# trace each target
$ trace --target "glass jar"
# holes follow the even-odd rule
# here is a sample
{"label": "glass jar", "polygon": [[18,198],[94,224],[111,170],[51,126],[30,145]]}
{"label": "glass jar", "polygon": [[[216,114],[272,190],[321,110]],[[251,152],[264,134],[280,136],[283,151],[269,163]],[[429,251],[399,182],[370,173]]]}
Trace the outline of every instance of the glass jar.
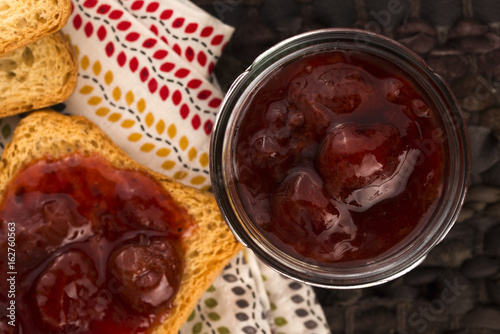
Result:
{"label": "glass jar", "polygon": [[[213,191],[223,216],[238,240],[253,251],[264,263],[284,275],[301,282],[324,288],[354,288],[370,286],[386,282],[402,275],[421,263],[430,250],[444,238],[458,217],[467,189],[470,171],[470,146],[466,126],[459,105],[444,80],[431,70],[418,55],[393,40],[370,32],[353,29],[339,29],[334,28],[314,31],[295,36],[280,43],[260,55],[248,69],[236,79],[226,95],[215,123],[210,145],[210,168]],[[427,101],[439,121],[431,133],[437,133],[443,151],[442,172],[442,182],[439,187],[439,193],[425,221],[419,222],[419,226],[391,248],[377,256],[356,261],[331,261],[311,257],[288,250],[281,237],[273,237],[255,216],[258,209],[249,208],[249,202],[245,197],[249,193],[242,190],[240,176],[237,166],[237,147],[240,135],[248,125],[244,122],[254,110],[253,102],[258,97],[266,83],[289,71],[295,62],[329,53],[340,55],[348,68],[351,56],[359,54],[380,59],[394,67],[409,80]],[[335,82],[338,78],[355,81],[364,85],[371,80],[341,68],[339,72],[327,73],[328,80],[321,78],[328,87],[340,87],[343,83]],[[356,212],[362,204],[335,199],[336,203],[347,204],[348,212]],[[269,195],[265,207],[275,205],[273,195]],[[393,130],[382,130],[364,131],[378,134]],[[292,210],[284,215],[293,215],[295,210],[289,205]],[[411,191],[419,194],[418,186]],[[420,155],[424,154],[426,149],[423,145]],[[393,215],[390,208],[384,214]],[[290,247],[301,248],[291,242]],[[406,212],[406,217],[411,217],[412,212]],[[326,145],[322,142],[319,151]],[[354,130],[356,134],[365,130]],[[298,219],[287,217],[294,222]],[[389,141],[395,141],[388,135]],[[404,197],[407,206],[408,197]],[[354,100],[347,102],[352,105]]]}

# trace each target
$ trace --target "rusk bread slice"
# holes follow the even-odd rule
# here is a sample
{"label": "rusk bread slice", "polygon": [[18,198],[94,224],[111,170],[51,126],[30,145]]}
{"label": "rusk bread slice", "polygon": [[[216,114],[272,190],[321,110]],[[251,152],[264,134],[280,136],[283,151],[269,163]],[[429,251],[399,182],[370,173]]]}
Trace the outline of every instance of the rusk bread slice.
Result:
{"label": "rusk bread slice", "polygon": [[211,194],[181,184],[161,174],[152,171],[133,160],[121,149],[96,125],[83,116],[65,116],[49,110],[34,112],[23,118],[13,133],[12,141],[5,147],[0,164],[0,195],[3,199],[7,185],[25,165],[48,156],[56,159],[75,152],[80,152],[85,155],[98,154],[108,159],[115,168],[137,170],[149,173],[168,191],[177,203],[185,208],[195,221],[196,229],[185,238],[184,270],[179,291],[173,299],[173,306],[162,326],[154,329],[153,334],[176,334],[195,307],[197,302],[233,256],[239,252],[242,246],[237,242],[225,223]]}
{"label": "rusk bread slice", "polygon": [[19,48],[47,35],[54,33],[60,29],[66,24],[71,12],[71,0],[0,0],[0,56]]}
{"label": "rusk bread slice", "polygon": [[44,108],[65,101],[75,88],[78,74],[78,65],[76,55],[68,40],[59,31],[12,52],[0,58],[0,117],[3,117],[28,111]]}

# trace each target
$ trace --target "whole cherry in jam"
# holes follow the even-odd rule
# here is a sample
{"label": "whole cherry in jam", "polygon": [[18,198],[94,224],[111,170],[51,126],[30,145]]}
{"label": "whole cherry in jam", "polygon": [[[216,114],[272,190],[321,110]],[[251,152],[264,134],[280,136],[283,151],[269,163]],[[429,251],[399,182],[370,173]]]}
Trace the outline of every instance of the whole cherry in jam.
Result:
{"label": "whole cherry in jam", "polygon": [[271,208],[273,215],[272,217],[277,223],[272,225],[288,241],[300,241],[307,238],[311,234],[319,235],[320,234],[338,221],[340,213],[336,207],[336,203],[330,199],[322,185],[321,181],[317,175],[306,168],[295,168],[281,184],[272,198]]}
{"label": "whole cherry in jam", "polygon": [[442,133],[442,124],[433,109],[433,105],[410,78],[396,66],[374,55],[362,52],[318,51],[289,62],[266,78],[255,88],[239,123],[234,148],[234,166],[240,198],[248,215],[272,243],[285,252],[309,262],[329,264],[372,261],[399,247],[428,222],[436,207],[443,185],[443,172],[445,165],[443,141],[435,133]]}
{"label": "whole cherry in jam", "polygon": [[[304,106],[308,105],[313,109],[319,109],[332,111],[338,114],[347,114],[353,112],[363,103],[370,99],[374,91],[373,83],[369,76],[363,71],[360,71],[358,67],[345,63],[342,57],[333,57],[338,63],[327,65],[320,65],[316,66],[310,65],[290,83],[288,96],[291,102]],[[330,124],[328,113],[324,113],[323,119],[317,117],[312,121],[318,129],[323,129]],[[300,89],[297,88],[297,82],[301,82]]]}
{"label": "whole cherry in jam", "polygon": [[349,243],[356,238],[356,227],[349,216],[328,194],[319,176],[308,166],[294,168],[278,188],[271,201],[272,223],[267,224],[262,227],[279,235],[281,239],[293,246],[300,253],[322,259],[341,258],[343,253],[349,249],[357,247]]}
{"label": "whole cherry in jam", "polygon": [[[19,219],[24,223],[16,225],[16,242],[24,247],[18,247],[16,254],[17,260],[25,265],[19,271],[29,270],[32,266],[42,261],[45,256],[54,251],[60,246],[83,237],[90,229],[85,218],[78,213],[76,209],[77,205],[72,197],[62,193],[46,194],[42,200],[39,193],[26,192],[26,188],[20,188],[15,195],[15,200],[11,202],[11,208],[19,213]],[[32,206],[26,206],[26,203],[37,203]]]}
{"label": "whole cherry in jam", "polygon": [[146,243],[140,244],[135,243],[123,246],[115,251],[111,256],[109,265],[111,273],[115,280],[114,286],[122,298],[135,310],[143,314],[155,313],[155,310],[168,307],[171,300],[180,283],[180,276],[179,274],[181,266],[177,253],[168,239],[159,239],[155,238]]}
{"label": "whole cherry in jam", "polygon": [[338,126],[328,133],[324,138],[319,149],[316,159],[318,171],[325,183],[326,188],[332,197],[359,210],[365,210],[378,202],[395,196],[405,189],[406,179],[401,177],[402,172],[411,173],[419,153],[415,150],[408,151],[405,147],[397,128],[387,123],[369,125],[347,124]]}
{"label": "whole cherry in jam", "polygon": [[72,326],[81,330],[89,330],[89,318],[84,315],[94,312],[101,317],[109,306],[111,299],[98,297],[99,290],[97,282],[98,276],[94,263],[84,252],[72,250],[56,256],[38,277],[32,290],[34,303],[38,307],[41,324],[46,332],[58,332]]}

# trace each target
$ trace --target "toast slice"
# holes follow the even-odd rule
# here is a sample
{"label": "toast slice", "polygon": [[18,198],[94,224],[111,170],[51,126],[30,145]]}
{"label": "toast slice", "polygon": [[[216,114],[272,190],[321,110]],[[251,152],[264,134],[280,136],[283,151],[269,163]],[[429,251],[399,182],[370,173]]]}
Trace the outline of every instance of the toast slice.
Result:
{"label": "toast slice", "polygon": [[71,0],[0,0],[0,56],[35,41],[44,36],[54,33],[63,27],[68,21],[71,11]]}
{"label": "toast slice", "polygon": [[213,196],[209,193],[180,184],[165,176],[152,171],[136,162],[123,151],[96,125],[82,116],[67,116],[48,110],[35,112],[22,119],[13,134],[12,140],[6,147],[2,155],[0,166],[0,197],[2,202],[10,182],[25,165],[48,156],[57,159],[76,152],[85,155],[99,154],[108,160],[114,168],[140,171],[148,173],[168,191],[177,204],[185,208],[194,221],[196,227],[184,240],[185,251],[183,253],[184,268],[179,289],[172,302],[172,307],[169,311],[162,325],[153,329],[152,334],[176,334],[188,317],[201,297],[232,257],[240,251],[242,246],[237,242],[222,218]]}
{"label": "toast slice", "polygon": [[61,33],[57,32],[18,49],[0,58],[0,118],[32,110],[44,108],[65,101],[75,88],[78,74],[78,66],[76,54],[68,41]]}

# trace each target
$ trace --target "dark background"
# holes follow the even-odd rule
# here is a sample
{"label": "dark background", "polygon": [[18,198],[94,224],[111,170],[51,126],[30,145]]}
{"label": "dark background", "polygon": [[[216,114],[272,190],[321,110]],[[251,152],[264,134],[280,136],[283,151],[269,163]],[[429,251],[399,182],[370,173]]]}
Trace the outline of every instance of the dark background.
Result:
{"label": "dark background", "polygon": [[448,81],[461,105],[468,123],[473,157],[471,186],[460,218],[444,241],[435,248],[421,265],[403,277],[378,287],[350,290],[336,290],[316,289],[318,299],[322,306],[333,333],[500,333],[500,62],[500,0],[245,0],[193,0],[197,5],[236,29],[215,70],[218,79],[223,89],[227,89],[233,80],[248,67],[257,55],[274,44],[290,36],[317,28],[332,27],[354,27],[379,32],[397,40],[420,54],[433,69]]}

